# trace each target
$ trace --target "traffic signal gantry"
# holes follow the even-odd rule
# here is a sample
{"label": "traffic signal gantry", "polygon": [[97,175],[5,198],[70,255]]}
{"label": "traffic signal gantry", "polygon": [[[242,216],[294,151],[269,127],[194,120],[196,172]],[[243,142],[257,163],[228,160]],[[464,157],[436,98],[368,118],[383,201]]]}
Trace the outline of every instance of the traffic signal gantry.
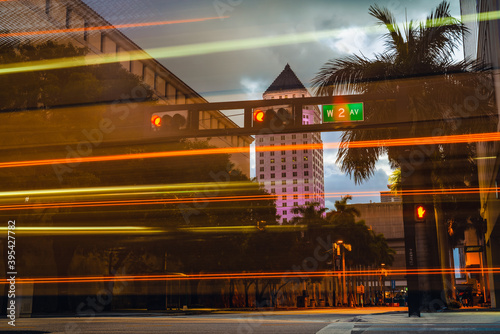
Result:
{"label": "traffic signal gantry", "polygon": [[[396,127],[398,124],[367,124],[364,117],[364,105],[369,102],[378,103],[395,103],[395,98],[383,99],[378,96],[365,95],[352,95],[294,98],[238,101],[173,105],[165,105],[149,107],[146,113],[147,121],[149,125],[147,137],[158,137],[190,138],[266,134],[312,132],[321,132],[342,131],[355,128],[365,128]],[[243,110],[244,126],[240,128],[210,129],[200,128],[200,112],[212,110]],[[303,124],[303,110],[308,109],[308,106],[319,106],[322,113],[322,119],[320,124]]]}

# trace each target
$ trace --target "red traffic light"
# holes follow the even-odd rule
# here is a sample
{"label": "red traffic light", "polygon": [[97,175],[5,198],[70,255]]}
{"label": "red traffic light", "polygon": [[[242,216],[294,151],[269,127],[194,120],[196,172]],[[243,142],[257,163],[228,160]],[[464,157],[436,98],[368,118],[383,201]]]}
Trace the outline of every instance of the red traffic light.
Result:
{"label": "red traffic light", "polygon": [[156,127],[160,127],[162,125],[161,118],[159,115],[153,115],[151,118],[151,120],[152,124]]}
{"label": "red traffic light", "polygon": [[417,221],[421,221],[425,220],[427,211],[423,205],[415,205],[415,220]]}
{"label": "red traffic light", "polygon": [[263,122],[265,118],[265,114],[263,110],[259,109],[255,109],[253,115],[254,121],[259,122]]}

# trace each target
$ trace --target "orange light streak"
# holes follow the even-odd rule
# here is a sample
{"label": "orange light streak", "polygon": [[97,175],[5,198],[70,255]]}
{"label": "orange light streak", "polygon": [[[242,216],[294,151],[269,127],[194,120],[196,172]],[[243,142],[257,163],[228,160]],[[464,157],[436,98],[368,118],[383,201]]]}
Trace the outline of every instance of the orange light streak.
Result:
{"label": "orange light streak", "polygon": [[[69,33],[77,32],[94,31],[117,29],[140,27],[145,27],[163,25],[167,25],[185,23],[199,22],[216,19],[223,18],[227,18],[230,16],[224,16],[222,17],[213,17],[199,18],[178,20],[136,23],[113,25],[74,28],[33,31],[20,32],[4,33],[0,34],[0,37],[9,37],[30,36],[50,34]],[[12,1],[10,0],[0,0],[1,1]]]}
{"label": "orange light streak", "polygon": [[[419,137],[399,139],[393,139],[351,142],[352,143],[342,143],[338,142],[321,144],[308,144],[286,145],[278,147],[272,146],[266,146],[256,147],[256,152],[283,150],[322,149],[337,149],[341,147],[357,148],[376,147],[407,146],[414,146],[438,144],[477,142],[487,142],[500,141],[500,132],[471,134],[444,136]],[[225,148],[217,148],[190,150],[157,152],[130,154],[124,154],[103,156],[72,158],[70,159],[66,158],[8,162],[0,163],[0,168],[5,168],[35,166],[58,164],[71,164],[75,163],[115,161],[139,159],[160,158],[188,156],[196,156],[218,154],[229,154],[246,153],[249,148],[241,147],[229,147]]]}
{"label": "orange light streak", "polygon": [[[302,272],[296,271],[292,272],[288,271],[281,271],[279,272],[264,272],[242,273],[181,274],[153,275],[100,276],[51,277],[16,278],[16,283],[37,283],[41,284],[64,283],[106,282],[113,281],[138,281],[161,280],[169,281],[176,280],[212,280],[235,279],[274,278],[282,278],[284,279],[318,277],[328,277],[341,273],[332,271]],[[423,269],[386,269],[387,276],[389,276],[453,273],[457,272],[455,268],[437,269],[425,268]],[[377,276],[381,275],[381,269],[372,269],[368,270],[346,270],[346,276],[359,276],[368,275]],[[482,268],[461,268],[460,271],[466,273],[480,273]],[[494,267],[492,268],[483,268],[485,273],[500,273],[500,267]],[[9,284],[7,279],[1,280],[0,284]]]}

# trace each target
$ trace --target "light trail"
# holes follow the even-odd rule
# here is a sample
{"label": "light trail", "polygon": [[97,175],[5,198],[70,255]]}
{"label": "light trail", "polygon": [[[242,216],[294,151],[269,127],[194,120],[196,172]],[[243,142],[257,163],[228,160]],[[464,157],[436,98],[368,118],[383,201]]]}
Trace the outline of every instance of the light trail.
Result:
{"label": "light trail", "polygon": [[234,188],[242,190],[249,187],[255,186],[249,182],[237,182],[233,181],[233,182],[223,184],[214,182],[196,183],[187,183],[167,184],[151,185],[129,186],[92,187],[56,189],[32,190],[27,190],[0,192],[0,198],[5,197],[20,197],[46,195],[60,195],[64,196],[80,194],[91,194],[111,192],[116,192],[128,194],[134,194],[138,192],[153,192],[157,194],[173,194],[193,192],[193,189],[197,189],[204,192],[217,191]]}
{"label": "light trail", "polygon": [[[99,234],[135,234],[133,235],[142,234],[149,234],[163,232],[163,231],[148,227],[136,226],[84,226],[80,227],[74,226],[66,226],[62,227],[50,226],[25,226],[19,227],[19,226],[14,230],[10,230],[17,234],[52,235],[84,234],[94,235]],[[0,231],[8,231],[8,227],[0,227]]]}
{"label": "light trail", "polygon": [[[76,28],[60,29],[46,30],[34,31],[16,32],[6,33],[0,33],[0,38],[5,37],[12,37],[31,36],[51,34],[82,32],[100,31],[103,30],[118,29],[140,27],[144,27],[164,25],[178,24],[185,23],[200,22],[209,20],[220,19],[228,18],[230,16],[225,16],[223,17],[214,17],[198,18],[178,20],[166,21],[135,23],[112,25],[99,26],[85,27]],[[1,0],[4,1],[10,1],[8,0]]]}
{"label": "light trail", "polygon": [[[342,272],[326,271],[280,271],[276,272],[259,272],[237,273],[217,273],[195,274],[185,274],[181,273],[171,274],[145,275],[102,276],[50,277],[16,278],[16,283],[24,284],[27,283],[52,284],[57,283],[79,283],[121,281],[168,281],[191,280],[216,280],[239,279],[267,279],[271,278],[292,279],[305,279],[313,277],[330,277],[342,274]],[[382,276],[422,275],[451,274],[456,273],[456,268],[434,269],[427,269],[414,270],[404,269],[383,269],[388,275],[382,274],[381,269],[359,270],[347,270],[345,274],[349,277],[362,276]],[[468,273],[481,273],[481,268],[471,268],[469,269],[461,268],[459,272]],[[500,273],[500,267],[493,267],[491,268],[483,268],[484,273]],[[9,284],[7,278],[0,281],[0,284]]]}
{"label": "light trail", "polygon": [[[301,33],[285,34],[274,36],[259,37],[184,45],[168,47],[154,48],[138,52],[124,52],[109,56],[98,55],[77,57],[69,59],[65,58],[8,64],[0,66],[0,74],[16,73],[58,69],[135,60],[140,60],[152,58],[161,59],[184,57],[236,51],[251,50],[259,48],[272,47],[314,42],[320,42],[321,40],[339,36],[344,32],[344,29],[335,29],[331,30],[315,31]],[[485,21],[500,19],[500,11],[492,11],[483,13],[470,15],[462,17],[464,22]],[[358,27],[359,31],[363,31],[367,34],[381,34],[387,31],[380,25]],[[454,19],[436,19],[424,21],[427,26],[440,26],[452,24]]]}
{"label": "light trail", "polygon": [[[330,149],[349,148],[386,147],[413,146],[444,144],[466,143],[477,142],[491,142],[500,141],[500,132],[493,132],[491,133],[465,134],[459,135],[419,137],[396,139],[358,141],[347,143],[335,142],[320,144],[306,144],[286,145],[277,147],[273,146],[262,146],[254,148],[256,152],[264,152],[282,150]],[[239,147],[229,147],[225,148],[214,148],[189,150],[156,152],[85,157],[75,158],[65,158],[38,160],[4,162],[0,163],[0,168],[11,168],[18,167],[39,166],[57,164],[74,164],[90,162],[100,162],[119,161],[139,159],[162,158],[188,156],[198,156],[220,154],[227,154],[246,153],[249,148]]]}
{"label": "light trail", "polygon": [[[53,208],[67,208],[90,207],[124,206],[139,205],[154,205],[177,204],[196,202],[224,202],[245,201],[276,200],[281,196],[286,196],[292,199],[292,195],[285,193],[277,193],[279,194],[255,195],[216,196],[208,197],[191,197],[177,198],[155,199],[108,200],[98,201],[85,201],[42,203],[15,204],[13,205],[0,205],[0,211],[15,210],[29,210]],[[416,190],[398,191],[402,194],[413,195],[443,195],[470,194],[476,194],[480,192],[489,193],[497,192],[497,188],[472,188]],[[333,198],[348,195],[354,195],[358,197],[378,195],[378,191],[371,191],[369,192],[348,192],[342,193],[338,192],[332,193],[310,193],[292,194],[298,197],[294,199],[308,199],[312,195],[323,196],[326,198]],[[189,193],[195,193],[198,191],[185,191]],[[389,196],[390,194],[384,195]]]}

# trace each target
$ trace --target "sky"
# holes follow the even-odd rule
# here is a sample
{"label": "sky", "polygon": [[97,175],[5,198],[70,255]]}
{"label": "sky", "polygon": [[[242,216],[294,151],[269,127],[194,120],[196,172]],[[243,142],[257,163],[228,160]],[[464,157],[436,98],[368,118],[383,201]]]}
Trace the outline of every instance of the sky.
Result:
{"label": "sky", "polygon": [[[388,8],[395,16],[398,22],[423,20],[441,1],[429,0],[395,0],[383,1],[361,0],[351,1],[329,0],[311,0],[307,1],[289,0],[127,0],[83,0],[113,24],[183,20],[197,18],[208,18],[204,21],[122,29],[123,33],[145,50],[167,47],[189,47],[193,55],[174,57],[156,58],[168,69],[210,102],[262,99],[262,94],[288,63],[306,87],[310,87],[310,82],[322,66],[329,60],[356,54],[372,58],[374,54],[382,52],[386,49],[381,38],[384,31],[368,13],[368,8],[374,4]],[[385,156],[380,159],[374,177],[358,186],[346,175],[341,172],[336,162],[336,150],[326,150],[324,154],[325,192],[340,192],[353,194],[352,203],[380,202],[380,195],[360,196],[357,191],[387,191],[388,177],[391,171]],[[323,142],[337,142],[341,133],[322,133]],[[452,0],[450,4],[452,15],[459,18],[459,0]],[[326,197],[326,207],[332,209],[337,197]],[[242,125],[241,117],[231,117],[237,124]],[[252,172],[255,166],[252,153]]]}

